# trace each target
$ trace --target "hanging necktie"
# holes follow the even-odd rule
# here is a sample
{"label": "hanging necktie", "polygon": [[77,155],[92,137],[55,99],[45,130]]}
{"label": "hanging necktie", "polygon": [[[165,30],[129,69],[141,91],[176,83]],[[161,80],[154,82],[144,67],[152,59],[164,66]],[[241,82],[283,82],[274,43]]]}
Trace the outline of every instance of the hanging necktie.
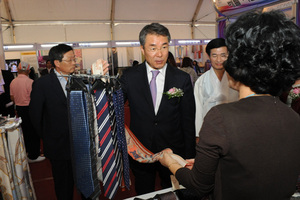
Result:
{"label": "hanging necktie", "polygon": [[[91,158],[92,176],[94,184],[94,192],[88,198],[93,200],[98,198],[101,192],[100,187],[99,179],[98,178],[97,161],[98,157],[96,145],[96,141],[98,142],[99,140],[94,140],[96,139],[95,134],[95,129],[97,129],[97,126],[96,128],[94,127],[96,119],[96,115],[94,114],[95,110],[95,102],[93,97],[90,93],[86,93],[87,114],[89,128],[90,142],[90,152]],[[89,88],[90,86],[87,84],[86,86]],[[97,139],[99,139],[98,136]]]}
{"label": "hanging necktie", "polygon": [[156,99],[157,91],[156,82],[156,78],[159,72],[158,70],[153,70],[151,71],[152,73],[152,78],[150,82],[150,89],[152,96],[152,97],[154,108],[156,107]]}
{"label": "hanging necktie", "polygon": [[102,166],[103,184],[105,191],[104,196],[112,199],[116,193],[119,185],[116,166],[115,155],[113,144],[111,129],[109,111],[109,107],[106,95],[106,91],[104,90],[95,90],[95,96],[97,115],[98,130],[100,141],[100,154]]}
{"label": "hanging necktie", "polygon": [[69,111],[70,115],[71,135],[71,140],[73,153],[75,177],[75,182],[78,189],[87,199],[94,191],[94,183],[92,175],[92,170],[90,148],[90,139],[88,122],[87,111],[86,99],[83,91],[71,91],[69,97]]}
{"label": "hanging necktie", "polygon": [[117,132],[118,146],[121,151],[122,151],[123,167],[123,172],[125,185],[129,191],[130,186],[130,182],[129,163],[127,147],[125,132],[124,113],[124,99],[122,89],[119,89],[113,93],[113,100],[116,117],[117,127]]}
{"label": "hanging necktie", "polygon": [[115,153],[116,165],[118,179],[118,183],[121,183],[123,167],[121,151],[119,147],[119,143],[117,139],[117,131],[116,127],[117,127],[116,121],[116,117],[115,112],[113,100],[113,92],[112,92],[114,88],[113,89],[112,79],[109,85],[108,83],[108,87],[106,89],[108,102],[109,104],[109,114],[111,123],[112,131],[112,137],[114,148]]}

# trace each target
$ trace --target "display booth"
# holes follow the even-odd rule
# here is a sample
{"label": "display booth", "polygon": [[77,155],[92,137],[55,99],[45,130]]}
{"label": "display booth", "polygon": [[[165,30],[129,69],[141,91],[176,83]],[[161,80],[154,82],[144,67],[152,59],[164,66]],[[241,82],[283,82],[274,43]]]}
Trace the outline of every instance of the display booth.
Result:
{"label": "display booth", "polygon": [[[89,69],[93,62],[100,58],[107,60],[110,65],[110,74],[112,75],[121,74],[123,70],[133,65],[133,61],[143,62],[144,58],[141,52],[139,41],[96,41],[94,42],[78,42],[66,43],[74,48],[76,59],[76,73],[86,73],[86,69]],[[7,62],[6,69],[13,72],[13,63],[17,64],[21,61],[27,62],[34,68],[36,73],[45,68],[48,58],[49,50],[59,43],[48,43],[46,44],[30,44],[8,45],[4,45],[6,64]],[[193,40],[189,39],[187,40],[181,39],[183,40],[171,40],[169,50],[173,54],[176,61],[177,67],[180,67],[183,57],[188,57],[198,62],[200,67],[204,67],[205,63],[208,59],[208,58],[204,50],[210,39],[197,39]]]}
{"label": "display booth", "polygon": [[220,0],[217,1],[213,0],[215,9],[219,16],[217,19],[218,23],[218,37],[226,38],[225,37],[226,26],[233,22],[242,14],[251,11],[257,10],[265,12],[272,10],[280,10],[284,12],[286,16],[293,20],[295,23],[299,25],[298,4],[298,0],[258,0],[244,1],[238,0],[234,1]]}

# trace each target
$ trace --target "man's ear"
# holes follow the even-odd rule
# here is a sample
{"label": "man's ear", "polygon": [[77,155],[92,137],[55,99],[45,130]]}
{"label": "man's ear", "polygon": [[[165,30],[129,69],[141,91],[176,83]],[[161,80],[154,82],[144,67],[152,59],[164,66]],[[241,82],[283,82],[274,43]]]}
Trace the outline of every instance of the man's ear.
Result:
{"label": "man's ear", "polygon": [[60,61],[58,60],[54,60],[55,67],[59,67],[60,65]]}
{"label": "man's ear", "polygon": [[140,48],[143,55],[145,55],[145,52],[143,51],[145,51],[143,46],[141,44]]}

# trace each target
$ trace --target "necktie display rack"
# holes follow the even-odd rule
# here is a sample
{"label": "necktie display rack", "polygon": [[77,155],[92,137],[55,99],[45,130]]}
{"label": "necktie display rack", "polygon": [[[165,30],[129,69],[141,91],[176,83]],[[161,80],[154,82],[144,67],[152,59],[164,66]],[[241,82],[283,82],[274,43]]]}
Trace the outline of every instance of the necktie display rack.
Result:
{"label": "necktie display rack", "polygon": [[76,74],[74,75],[68,75],[68,81],[66,86],[68,103],[70,138],[74,178],[77,188],[86,198],[97,199],[100,194],[100,186],[99,182],[102,182],[104,189],[103,193],[105,197],[112,199],[121,185],[123,179],[126,187],[129,189],[130,184],[129,175],[129,165],[124,126],[124,102],[123,93],[117,76]]}

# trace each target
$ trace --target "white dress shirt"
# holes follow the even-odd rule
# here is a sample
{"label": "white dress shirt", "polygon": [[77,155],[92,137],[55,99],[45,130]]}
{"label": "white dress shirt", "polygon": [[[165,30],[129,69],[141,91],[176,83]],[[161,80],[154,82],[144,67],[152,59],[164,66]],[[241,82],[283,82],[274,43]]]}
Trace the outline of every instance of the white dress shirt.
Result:
{"label": "white dress shirt", "polygon": [[55,74],[56,74],[59,81],[66,97],[67,97],[67,92],[66,87],[67,81],[63,75],[63,74],[60,73],[55,70],[57,69],[54,69]]}
{"label": "white dress shirt", "polygon": [[[157,71],[160,71],[157,76],[156,79],[157,92],[156,99],[155,110],[155,114],[157,114],[159,108],[163,93],[164,88],[165,78],[167,64],[165,64],[165,66]],[[155,69],[151,68],[147,62],[146,61],[146,65],[148,81],[149,85],[152,78],[152,72],[150,71],[156,71]]]}
{"label": "white dress shirt", "polygon": [[199,77],[195,84],[194,88],[194,92],[196,107],[195,125],[196,129],[196,137],[199,137],[199,132],[202,126],[204,117],[211,108],[219,104],[232,102],[238,100],[238,92],[230,88],[229,85],[227,76],[225,71],[221,81],[218,78],[213,69],[211,69]]}

